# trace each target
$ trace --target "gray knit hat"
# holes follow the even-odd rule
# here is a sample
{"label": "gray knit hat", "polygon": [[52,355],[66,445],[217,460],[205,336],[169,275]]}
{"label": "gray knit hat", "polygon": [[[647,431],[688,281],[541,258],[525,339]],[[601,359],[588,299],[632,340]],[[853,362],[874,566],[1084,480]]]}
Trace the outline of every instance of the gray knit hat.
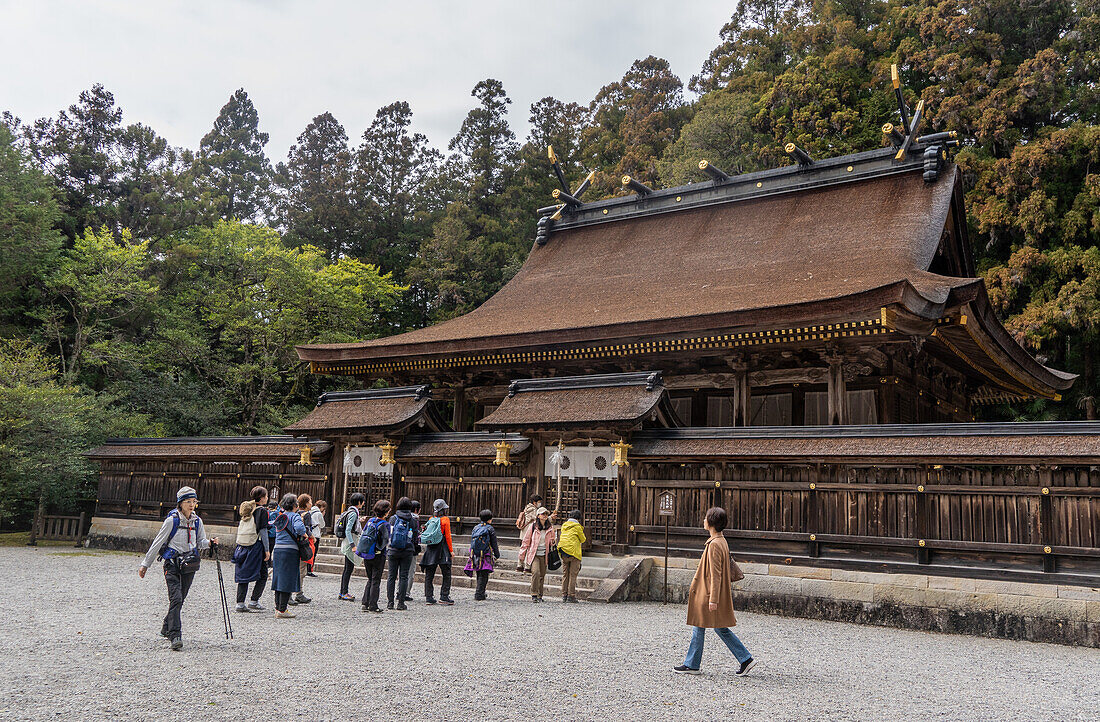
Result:
{"label": "gray knit hat", "polygon": [[196,490],[188,486],[183,486],[177,493],[177,504],[188,499],[197,499],[198,497]]}

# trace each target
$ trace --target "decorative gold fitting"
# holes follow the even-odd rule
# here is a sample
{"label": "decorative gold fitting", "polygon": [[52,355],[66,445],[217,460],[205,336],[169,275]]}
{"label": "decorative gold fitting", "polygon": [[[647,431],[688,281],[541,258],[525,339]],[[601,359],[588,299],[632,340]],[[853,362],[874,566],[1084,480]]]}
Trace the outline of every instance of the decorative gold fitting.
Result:
{"label": "decorative gold fitting", "polygon": [[1043,487],[1042,490],[1042,494],[1045,495],[1049,495],[1050,491],[1051,490],[1047,487]]}
{"label": "decorative gold fitting", "polygon": [[757,182],[756,185],[757,188],[761,188],[762,186],[762,182]]}
{"label": "decorative gold fitting", "polygon": [[395,463],[394,453],[398,447],[397,444],[390,440],[387,440],[377,448],[382,452],[378,463],[382,466],[391,465]]}
{"label": "decorative gold fitting", "polygon": [[603,209],[602,213],[605,215],[607,215],[609,212],[609,210],[607,209]]}
{"label": "decorative gold fitting", "polygon": [[553,149],[552,144],[547,149],[548,158],[551,163],[554,164],[558,163],[558,159]]}
{"label": "decorative gold fitting", "polygon": [[922,539],[918,541],[918,545],[921,547],[925,547],[926,545],[926,541],[923,539]]}
{"label": "decorative gold fitting", "polygon": [[676,196],[676,202],[680,202],[682,199],[682,197],[680,196]]}
{"label": "decorative gold fitting", "polygon": [[943,469],[943,465],[941,464],[936,464],[932,466],[933,470],[941,470]]}
{"label": "decorative gold fitting", "polygon": [[1044,546],[1044,553],[1048,554],[1052,553],[1052,548],[1049,546]]}
{"label": "decorative gold fitting", "polygon": [[552,197],[556,200],[560,197],[562,192],[560,188],[556,188],[552,190]]}
{"label": "decorative gold fitting", "polygon": [[917,487],[917,491],[920,492],[924,492],[925,488],[923,485],[918,485]]}
{"label": "decorative gold fitting", "polygon": [[458,483],[460,484],[464,483],[463,481],[463,477],[459,477],[458,479]]}
{"label": "decorative gold fitting", "polygon": [[623,186],[627,186],[631,180],[631,176],[627,175],[623,175],[621,179],[621,183]]}
{"label": "decorative gold fitting", "polygon": [[510,458],[510,454],[513,448],[511,444],[503,440],[493,445],[496,450],[496,457],[493,462],[494,465],[503,466],[509,466],[511,463]]}
{"label": "decorative gold fitting", "polygon": [[900,79],[898,69],[896,64],[891,64],[891,76],[892,84],[894,88],[900,88]]}
{"label": "decorative gold fitting", "polygon": [[633,525],[631,525],[629,529],[630,529],[631,532],[634,532],[635,530],[635,526]]}
{"label": "decorative gold fitting", "polygon": [[810,534],[809,539],[812,541],[816,541],[816,535],[814,534]]}
{"label": "decorative gold fitting", "polygon": [[635,480],[631,480],[631,486],[635,486],[636,485],[636,481]]}
{"label": "decorative gold fitting", "polygon": [[796,144],[792,142],[788,142],[784,147],[784,151],[787,153],[791,153],[796,149]]}
{"label": "decorative gold fitting", "polygon": [[850,165],[846,168],[847,173],[848,172],[852,172],[854,169],[854,167]]}
{"label": "decorative gold fitting", "polygon": [[889,134],[893,132],[894,127],[892,123],[887,122],[883,125],[881,129],[883,134]]}
{"label": "decorative gold fitting", "polygon": [[812,490],[816,489],[816,484],[814,483],[810,483],[809,485],[809,489]]}
{"label": "decorative gold fitting", "polygon": [[614,457],[612,463],[613,466],[628,466],[628,450],[633,446],[620,439],[619,442],[611,444],[611,446],[614,451]]}
{"label": "decorative gold fitting", "polygon": [[709,165],[709,162],[706,160],[700,160],[698,164],[698,168],[701,170],[705,170]]}
{"label": "decorative gold fitting", "polygon": [[716,488],[720,488],[721,486],[721,482],[716,480],[715,485]]}

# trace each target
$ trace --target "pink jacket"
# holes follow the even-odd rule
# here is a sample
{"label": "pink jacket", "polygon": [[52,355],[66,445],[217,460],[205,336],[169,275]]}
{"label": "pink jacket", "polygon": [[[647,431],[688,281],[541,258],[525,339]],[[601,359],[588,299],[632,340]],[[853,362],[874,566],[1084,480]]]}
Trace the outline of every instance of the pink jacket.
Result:
{"label": "pink jacket", "polygon": [[552,523],[548,529],[540,531],[536,528],[537,524],[530,524],[524,534],[519,558],[522,563],[529,566],[531,565],[536,555],[536,551],[543,537],[545,537],[547,550],[556,543],[557,536]]}

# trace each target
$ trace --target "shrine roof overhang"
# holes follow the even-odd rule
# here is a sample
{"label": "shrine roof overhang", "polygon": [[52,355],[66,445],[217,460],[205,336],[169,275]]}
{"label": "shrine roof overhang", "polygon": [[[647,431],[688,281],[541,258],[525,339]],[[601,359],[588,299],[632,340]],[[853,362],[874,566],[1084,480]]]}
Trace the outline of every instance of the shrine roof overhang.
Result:
{"label": "shrine roof overhang", "polygon": [[285,431],[296,435],[315,434],[326,436],[363,435],[400,432],[415,425],[430,431],[443,431],[449,428],[434,405],[429,386],[416,386],[327,393],[320,396],[314,409],[302,419],[286,427]]}
{"label": "shrine roof overhang", "polygon": [[157,438],[113,438],[83,455],[94,460],[105,460],[135,458],[237,460],[259,459],[265,461],[298,461],[303,446],[310,446],[313,458],[321,458],[330,452],[333,445],[327,441],[297,438],[290,436],[248,436],[244,437],[179,437]]}
{"label": "shrine roof overhang", "polygon": [[503,441],[511,446],[510,455],[521,456],[529,450],[531,443],[529,439],[519,434],[474,431],[472,432],[452,432],[417,434],[410,434],[404,437],[396,452],[396,458],[400,461],[429,461],[439,459],[486,460],[493,459],[496,455],[496,449],[494,445]]}
{"label": "shrine roof overhang", "polygon": [[508,394],[493,412],[476,423],[477,428],[488,430],[508,430],[555,431],[581,429],[604,429],[624,431],[637,428],[647,421],[666,426],[680,425],[669,402],[660,371],[616,374],[600,374],[578,377],[562,377],[513,381],[509,387]]}
{"label": "shrine roof overhang", "polygon": [[[1007,334],[988,307],[982,279],[962,276],[972,272],[959,172],[951,162],[926,182],[920,160],[896,161],[890,148],[734,177],[722,183],[702,183],[587,204],[559,223],[544,244],[535,244],[519,273],[484,304],[463,316],[426,328],[360,343],[302,345],[296,351],[315,373],[384,377],[452,369],[469,370],[712,348],[740,348],[778,339],[791,342],[883,334],[899,329],[884,325],[883,307],[905,319],[925,322],[929,335],[936,322],[973,300],[979,305],[966,316],[978,322],[989,352],[974,351],[980,367],[984,356],[999,369],[989,381],[1013,393],[1034,386],[1029,394],[1053,397],[1074,378],[1042,367]],[[931,272],[932,262],[946,241],[962,261],[957,277]],[[1027,382],[999,383],[1018,376]],[[954,342],[949,331],[941,340]]]}
{"label": "shrine roof overhang", "polygon": [[1072,463],[1096,464],[1100,459],[1100,422],[1028,422],[856,426],[697,428],[655,429],[635,432],[631,438],[633,459],[722,459],[742,462],[835,463],[867,463],[885,466],[918,462],[931,464],[970,463],[978,462],[1034,464],[1037,458],[1051,464]]}

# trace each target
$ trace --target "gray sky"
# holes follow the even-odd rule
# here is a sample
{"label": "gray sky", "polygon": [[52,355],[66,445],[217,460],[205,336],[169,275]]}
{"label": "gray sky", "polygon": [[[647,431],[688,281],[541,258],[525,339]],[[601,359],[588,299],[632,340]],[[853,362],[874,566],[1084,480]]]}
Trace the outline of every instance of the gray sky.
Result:
{"label": "gray sky", "polygon": [[55,114],[75,101],[80,91],[100,81],[124,110],[124,123],[147,123],[174,145],[195,148],[234,89],[244,87],[259,110],[261,130],[270,133],[267,155],[278,162],[311,118],[328,109],[339,119],[355,144],[379,107],[403,98],[413,107],[415,129],[443,149],[474,102],[469,93],[478,81],[490,76],[502,81],[512,101],[510,121],[520,139],[526,135],[529,104],[547,95],[587,104],[602,85],[620,78],[634,60],[651,54],[666,58],[685,83],[717,44],[719,30],[734,11],[735,1],[604,0],[535,2],[492,0],[315,1],[205,0],[174,2],[153,0],[0,0],[0,106],[26,121]]}

